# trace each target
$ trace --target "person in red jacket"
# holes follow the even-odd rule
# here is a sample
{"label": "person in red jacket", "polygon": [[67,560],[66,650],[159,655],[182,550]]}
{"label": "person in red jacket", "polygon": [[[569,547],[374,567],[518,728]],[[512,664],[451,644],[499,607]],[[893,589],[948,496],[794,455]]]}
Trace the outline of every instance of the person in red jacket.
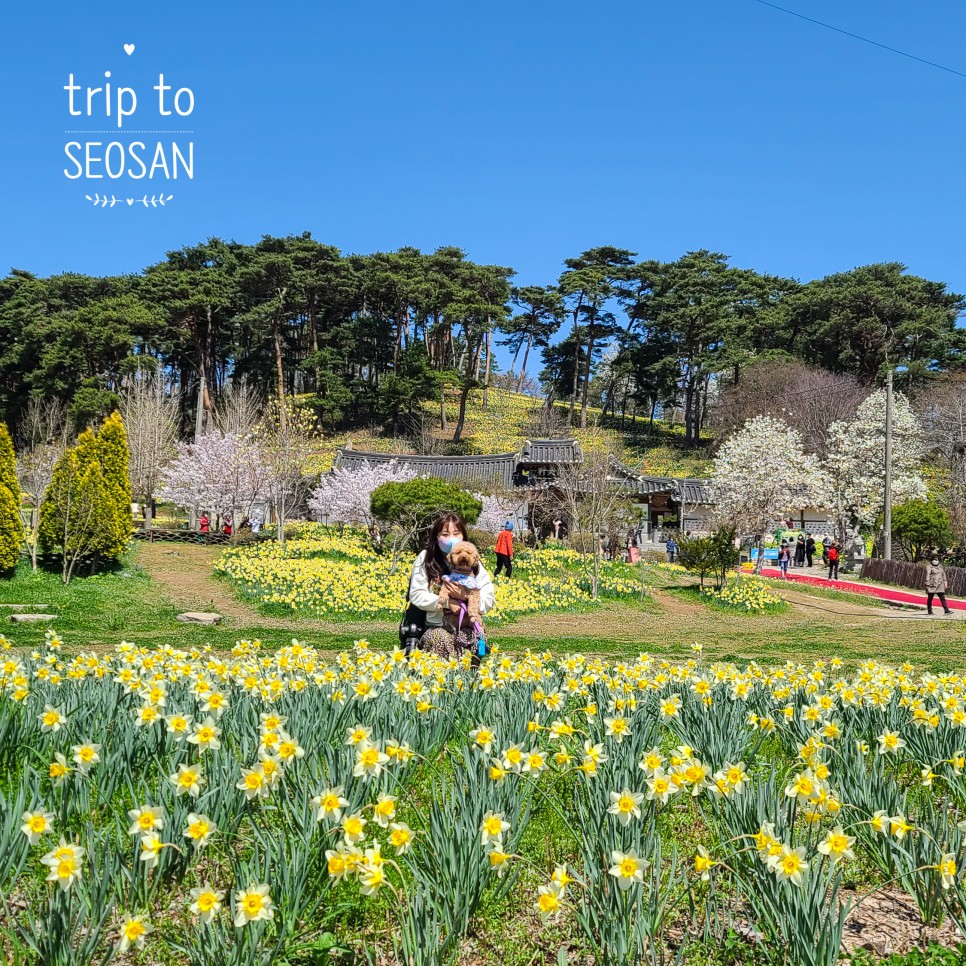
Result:
{"label": "person in red jacket", "polygon": [[501,570],[505,569],[507,578],[511,578],[512,572],[513,540],[513,525],[512,521],[507,521],[503,529],[499,534],[494,548],[497,560],[497,565],[494,574],[494,578],[500,575]]}

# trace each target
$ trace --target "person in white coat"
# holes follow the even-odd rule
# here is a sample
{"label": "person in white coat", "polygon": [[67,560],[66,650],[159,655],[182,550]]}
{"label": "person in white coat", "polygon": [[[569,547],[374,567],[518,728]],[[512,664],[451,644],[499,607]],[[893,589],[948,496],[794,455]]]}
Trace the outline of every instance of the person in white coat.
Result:
{"label": "person in white coat", "polygon": [[[462,518],[455,513],[443,513],[429,530],[424,548],[414,560],[410,579],[409,598],[411,604],[426,613],[426,629],[420,640],[420,648],[446,658],[458,656],[464,651],[475,649],[476,640],[473,628],[468,627],[466,617],[459,629],[454,634],[450,626],[445,626],[440,591],[445,587],[450,598],[451,626],[459,616],[460,602],[466,600],[467,594],[462,587],[445,579],[448,572],[447,554],[461,541],[467,539],[467,527]],[[479,608],[482,617],[495,606],[495,594],[491,578],[481,562],[476,578],[479,594]]]}

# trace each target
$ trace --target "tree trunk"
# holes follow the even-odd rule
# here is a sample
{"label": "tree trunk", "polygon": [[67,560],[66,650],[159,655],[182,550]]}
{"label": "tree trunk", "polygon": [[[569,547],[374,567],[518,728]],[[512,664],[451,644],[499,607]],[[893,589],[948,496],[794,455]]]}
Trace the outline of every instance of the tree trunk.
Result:
{"label": "tree trunk", "polygon": [[40,507],[40,501],[35,500],[34,505],[31,511],[31,529],[32,539],[30,549],[30,554],[32,571],[36,573],[37,569],[39,533]]}
{"label": "tree trunk", "polygon": [[[309,311],[309,315],[311,342],[311,348],[313,355],[317,358],[319,350],[317,321],[314,303],[314,299],[310,301]],[[320,382],[320,371],[317,364],[314,370],[315,380],[314,391],[318,394]]]}
{"label": "tree trunk", "polygon": [[764,542],[766,534],[763,531],[759,536],[757,545],[758,549],[758,553],[754,571],[756,575],[760,575],[762,571],[764,563]]}
{"label": "tree trunk", "polygon": [[282,350],[281,329],[280,323],[277,317],[273,320],[273,343],[274,347],[277,382],[277,391],[279,411],[278,415],[280,431],[284,434],[286,430],[285,394],[284,379],[284,371]]}
{"label": "tree trunk", "polygon": [[593,351],[595,340],[593,323],[588,329],[586,360],[584,368],[584,381],[582,389],[580,425],[581,430],[586,429],[589,386],[590,381]]}
{"label": "tree trunk", "polygon": [[448,429],[448,425],[446,411],[445,387],[441,387],[440,392],[440,409],[441,429],[445,431]]}
{"label": "tree trunk", "polygon": [[456,443],[461,441],[461,435],[464,427],[467,398],[471,388],[471,385],[468,381],[461,390],[459,412],[458,421],[456,425],[452,442]]}
{"label": "tree trunk", "polygon": [[517,387],[517,393],[521,392],[523,387],[524,381],[526,377],[526,373],[529,353],[533,342],[533,336],[531,332],[527,339],[525,352]]}
{"label": "tree trunk", "polygon": [[482,410],[486,412],[488,403],[488,393],[491,371],[492,347],[492,329],[488,326],[486,341],[486,361],[483,394]]}
{"label": "tree trunk", "polygon": [[195,428],[195,442],[197,443],[204,432],[205,406],[204,401],[207,395],[207,389],[203,366],[199,372],[199,381]]}
{"label": "tree trunk", "polygon": [[582,305],[583,295],[578,297],[578,302],[575,307],[573,315],[573,330],[575,347],[574,350],[574,368],[568,416],[568,427],[572,426],[578,387],[580,344],[579,312]]}
{"label": "tree trunk", "polygon": [[518,344],[511,362],[511,366],[508,375],[513,376],[516,368],[516,364],[520,353],[520,351],[524,343],[522,339]]}

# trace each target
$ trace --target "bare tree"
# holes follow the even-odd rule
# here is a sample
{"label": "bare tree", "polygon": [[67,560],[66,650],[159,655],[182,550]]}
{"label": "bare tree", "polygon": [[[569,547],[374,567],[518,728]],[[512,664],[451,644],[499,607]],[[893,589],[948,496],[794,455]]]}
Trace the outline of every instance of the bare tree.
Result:
{"label": "bare tree", "polygon": [[267,471],[267,487],[277,520],[277,536],[279,543],[284,545],[285,518],[290,508],[303,504],[315,479],[311,473],[311,466],[317,446],[317,436],[314,419],[308,411],[287,400],[283,405],[272,399],[264,419],[256,429],[256,437]]}
{"label": "bare tree", "polygon": [[564,463],[556,465],[556,490],[569,521],[571,537],[578,536],[578,549],[582,549],[582,562],[590,578],[592,598],[596,599],[599,595],[601,556],[601,536],[616,529],[621,523],[620,507],[628,495],[630,482],[625,473],[619,471],[619,462],[612,452],[585,454],[582,463]]}
{"label": "bare tree", "polygon": [[214,426],[225,434],[245,438],[262,419],[265,411],[265,399],[243,378],[231,382],[218,398],[214,414]]}
{"label": "bare tree", "polygon": [[21,490],[27,497],[30,503],[29,547],[32,569],[37,571],[38,541],[41,503],[53,477],[54,467],[69,445],[70,435],[66,406],[61,400],[34,398],[29,401],[18,435],[17,477]]}
{"label": "bare tree", "polygon": [[155,495],[160,486],[162,468],[176,456],[179,425],[180,395],[173,385],[155,372],[140,369],[126,380],[121,394],[120,409],[125,426],[130,454],[129,473],[133,495],[145,505],[145,529],[150,529]]}
{"label": "bare tree", "polygon": [[568,438],[571,434],[566,411],[552,404],[535,407],[530,416],[527,425],[529,433],[536,437],[549,439]]}
{"label": "bare tree", "polygon": [[958,537],[966,538],[966,374],[956,373],[920,392],[912,402],[922,424],[929,461],[940,474],[948,478],[949,484],[944,490],[943,498]]}
{"label": "bare tree", "polygon": [[710,406],[709,419],[720,441],[740,430],[749,420],[759,416],[772,416],[800,433],[806,451],[824,460],[828,450],[828,426],[834,422],[852,420],[861,404],[869,394],[869,389],[852,376],[837,374],[808,366],[798,360],[760,360],[743,371],[739,381],[724,385]]}

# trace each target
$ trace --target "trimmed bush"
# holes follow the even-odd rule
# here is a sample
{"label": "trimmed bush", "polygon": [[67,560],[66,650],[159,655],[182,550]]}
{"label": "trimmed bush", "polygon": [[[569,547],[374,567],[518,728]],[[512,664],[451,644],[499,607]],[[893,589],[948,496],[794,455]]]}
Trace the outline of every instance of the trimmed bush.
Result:
{"label": "trimmed bush", "polygon": [[21,493],[16,474],[15,456],[12,442],[6,423],[0,423],[0,572],[8,572],[14,569],[19,559],[24,538],[24,528],[20,513]]}

